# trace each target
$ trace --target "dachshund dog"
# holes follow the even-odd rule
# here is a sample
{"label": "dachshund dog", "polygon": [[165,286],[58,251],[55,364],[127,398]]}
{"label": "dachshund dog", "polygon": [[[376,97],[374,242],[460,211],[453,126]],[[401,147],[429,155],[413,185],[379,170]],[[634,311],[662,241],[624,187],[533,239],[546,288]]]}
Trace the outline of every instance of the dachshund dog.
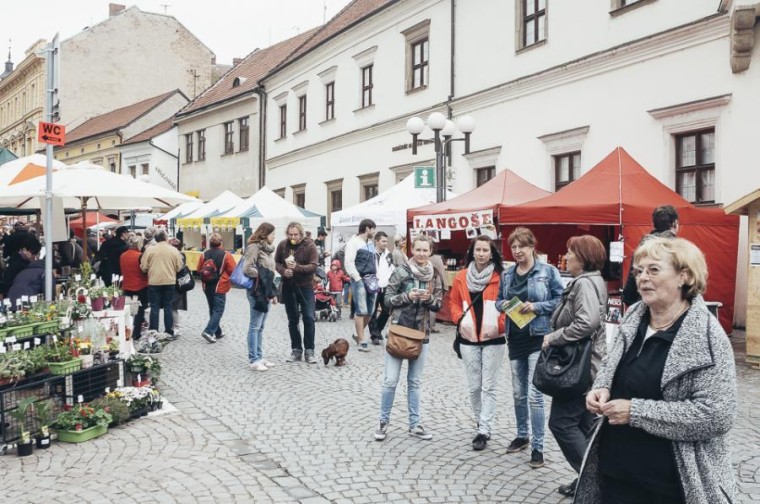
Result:
{"label": "dachshund dog", "polygon": [[325,366],[327,366],[331,358],[335,357],[335,366],[343,366],[345,363],[345,358],[349,350],[349,345],[348,341],[342,338],[339,338],[322,351],[322,356]]}

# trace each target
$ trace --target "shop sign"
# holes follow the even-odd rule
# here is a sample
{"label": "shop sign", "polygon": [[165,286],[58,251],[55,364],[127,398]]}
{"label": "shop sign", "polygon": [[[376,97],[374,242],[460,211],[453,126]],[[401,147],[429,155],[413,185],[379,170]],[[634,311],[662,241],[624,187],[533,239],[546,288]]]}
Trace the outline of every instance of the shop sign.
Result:
{"label": "shop sign", "polygon": [[493,214],[493,210],[481,210],[483,211],[466,212],[462,213],[421,216],[416,216],[413,221],[413,227],[417,229],[464,230],[471,228],[477,228],[494,225]]}
{"label": "shop sign", "polygon": [[233,229],[239,224],[240,220],[238,217],[219,217],[213,218],[211,220],[212,225],[219,228],[229,229]]}

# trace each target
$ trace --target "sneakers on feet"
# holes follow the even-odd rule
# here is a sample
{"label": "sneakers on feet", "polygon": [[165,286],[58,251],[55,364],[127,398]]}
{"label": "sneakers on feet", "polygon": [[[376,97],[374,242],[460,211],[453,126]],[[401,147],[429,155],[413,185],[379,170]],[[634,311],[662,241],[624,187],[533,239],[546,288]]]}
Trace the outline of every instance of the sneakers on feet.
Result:
{"label": "sneakers on feet", "polygon": [[217,333],[216,336],[215,336],[217,340],[220,339],[224,338],[226,334],[222,331],[220,331],[218,335]]}
{"label": "sneakers on feet", "polygon": [[302,351],[298,350],[292,350],[290,356],[286,358],[286,362],[292,362],[301,361],[302,359]]}
{"label": "sneakers on feet", "polygon": [[372,339],[371,337],[371,341],[373,345],[379,345],[381,344],[381,340],[378,338],[373,337]]}
{"label": "sneakers on feet", "polygon": [[260,360],[250,364],[250,369],[254,371],[267,371],[268,367],[263,363],[264,362]]}
{"label": "sneakers on feet", "polygon": [[365,342],[366,343],[361,343],[358,348],[358,351],[363,352],[370,352],[370,350],[367,343]]}
{"label": "sneakers on feet", "polygon": [[264,359],[261,360],[261,361],[266,367],[271,368],[276,366],[276,364],[268,360]]}
{"label": "sneakers on feet", "polygon": [[409,429],[409,434],[423,440],[432,440],[432,434],[425,430],[424,426],[418,425],[416,427]]}
{"label": "sneakers on feet", "polygon": [[358,344],[359,344],[359,340],[357,335],[356,334],[352,334],[352,337],[354,341]]}
{"label": "sneakers on feet", "polygon": [[532,468],[539,468],[544,466],[544,458],[542,452],[534,449],[531,453],[531,459],[528,465]]}
{"label": "sneakers on feet", "polygon": [[478,451],[484,450],[487,446],[488,436],[482,433],[478,433],[472,442],[473,450]]}
{"label": "sneakers on feet", "polygon": [[216,341],[216,337],[212,334],[210,334],[204,331],[202,334],[202,337],[209,343],[215,343]]}
{"label": "sneakers on feet", "polygon": [[517,437],[508,445],[507,449],[507,453],[513,453],[518,452],[526,448],[529,444],[529,439],[525,438]]}
{"label": "sneakers on feet", "polygon": [[307,350],[305,354],[305,355],[304,359],[307,364],[316,364],[317,362],[314,354],[314,350],[310,351]]}
{"label": "sneakers on feet", "polygon": [[557,492],[565,496],[570,497],[574,496],[578,480],[577,477],[574,481],[569,484],[558,486]]}
{"label": "sneakers on feet", "polygon": [[379,427],[375,430],[374,435],[374,439],[377,441],[382,441],[386,439],[387,434],[387,430],[388,424],[386,423],[380,422]]}

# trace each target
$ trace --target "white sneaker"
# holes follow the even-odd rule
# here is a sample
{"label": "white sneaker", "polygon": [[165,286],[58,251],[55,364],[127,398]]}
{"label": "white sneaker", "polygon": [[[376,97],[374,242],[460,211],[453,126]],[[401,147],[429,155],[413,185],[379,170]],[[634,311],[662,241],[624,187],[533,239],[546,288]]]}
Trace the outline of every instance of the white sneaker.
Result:
{"label": "white sneaker", "polygon": [[267,368],[271,368],[276,366],[276,364],[272,362],[265,359],[262,359],[261,361]]}
{"label": "white sneaker", "polygon": [[260,360],[250,364],[250,369],[254,371],[267,371],[268,367]]}
{"label": "white sneaker", "polygon": [[419,423],[416,427],[409,429],[409,435],[414,436],[420,439],[425,440],[431,440],[433,436],[430,432],[426,431]]}

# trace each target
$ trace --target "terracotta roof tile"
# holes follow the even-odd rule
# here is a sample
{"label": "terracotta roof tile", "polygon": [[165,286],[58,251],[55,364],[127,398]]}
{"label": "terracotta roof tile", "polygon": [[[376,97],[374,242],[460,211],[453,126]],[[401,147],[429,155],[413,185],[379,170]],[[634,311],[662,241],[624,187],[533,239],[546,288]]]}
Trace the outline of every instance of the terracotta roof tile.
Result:
{"label": "terracotta roof tile", "polygon": [[66,140],[67,144],[85,138],[104,133],[117,130],[126,126],[152,109],[176,93],[181,93],[176,89],[171,91],[106,113],[92,118],[86,121],[66,134]]}
{"label": "terracotta roof tile", "polygon": [[[258,81],[278,65],[296,49],[316,33],[318,27],[264,49],[255,50],[225,74],[214,84],[206,90],[177,114],[178,117],[251,91],[257,86]],[[238,86],[232,87],[236,78],[241,78]]]}
{"label": "terracotta roof tile", "polygon": [[122,145],[132,144],[147,141],[167,131],[173,127],[173,116],[144,131],[122,142]]}
{"label": "terracotta roof tile", "polygon": [[316,34],[292,53],[278,68],[286,66],[299,58],[316,47],[337,35],[344,30],[378,11],[400,0],[354,0],[343,9],[324,25],[319,30]]}

